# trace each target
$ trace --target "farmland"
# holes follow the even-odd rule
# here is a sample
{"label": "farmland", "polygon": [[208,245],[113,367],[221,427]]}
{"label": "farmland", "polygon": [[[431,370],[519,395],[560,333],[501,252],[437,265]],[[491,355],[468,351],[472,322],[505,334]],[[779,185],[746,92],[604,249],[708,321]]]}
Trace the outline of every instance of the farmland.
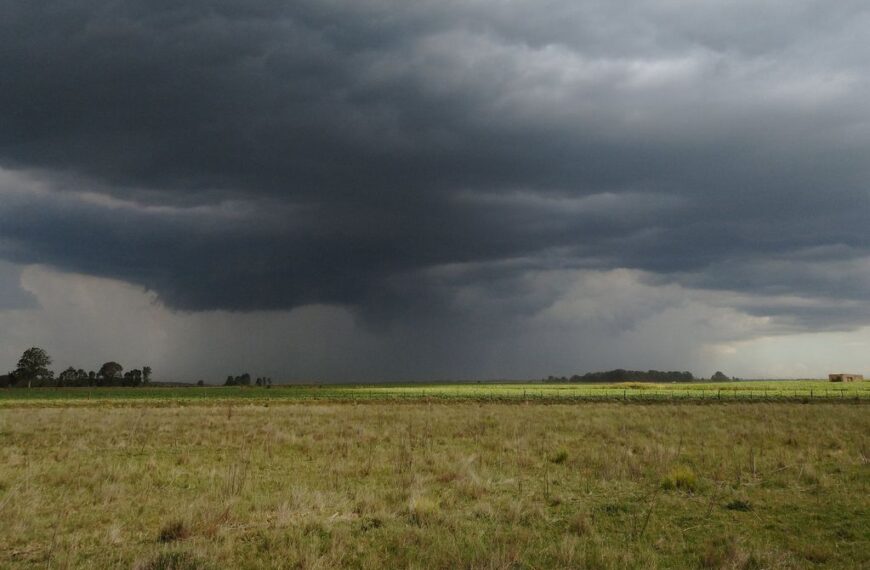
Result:
{"label": "farmland", "polygon": [[832,383],[825,381],[802,380],[798,381],[752,381],[719,383],[705,382],[664,384],[644,383],[593,384],[549,383],[491,383],[343,385],[295,385],[266,388],[244,386],[220,387],[165,387],[121,388],[112,387],[16,389],[0,390],[0,406],[93,405],[147,405],[224,404],[235,401],[254,403],[291,403],[305,401],[363,402],[368,401],[433,401],[573,402],[610,400],[644,402],[693,401],[864,401],[870,402],[870,382]]}
{"label": "farmland", "polygon": [[[662,387],[544,385],[414,386],[245,389],[225,388],[30,390],[4,390],[0,418],[0,520],[4,521],[2,568],[532,568],[555,567],[606,568],[861,568],[870,566],[870,416],[861,385],[838,386],[849,392],[805,406],[790,384],[772,383],[784,391],[749,400],[675,400],[622,400],[615,390],[666,390]],[[600,390],[605,402],[580,399],[576,390]],[[690,398],[695,385],[673,387],[675,398]],[[530,395],[531,388],[554,391],[570,399]]]}

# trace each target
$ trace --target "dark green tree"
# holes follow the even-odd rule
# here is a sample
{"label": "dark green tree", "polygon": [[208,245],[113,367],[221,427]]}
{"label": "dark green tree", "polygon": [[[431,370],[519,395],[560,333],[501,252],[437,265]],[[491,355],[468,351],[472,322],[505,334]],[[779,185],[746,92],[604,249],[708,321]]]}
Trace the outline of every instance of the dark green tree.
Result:
{"label": "dark green tree", "polygon": [[113,385],[120,379],[123,371],[123,366],[118,363],[110,360],[102,365],[98,373],[98,378],[102,380],[102,385]]}
{"label": "dark green tree", "polygon": [[31,347],[25,351],[19,360],[14,375],[17,381],[26,381],[29,389],[31,387],[34,380],[49,380],[53,378],[53,372],[46,368],[51,365],[52,361],[44,349],[37,347]]}
{"label": "dark green tree", "polygon": [[76,384],[77,375],[76,371],[73,367],[69,367],[58,375],[58,386],[75,386]]}
{"label": "dark green tree", "polygon": [[125,372],[123,376],[124,380],[124,385],[129,386],[139,386],[142,382],[142,371],[138,369],[132,369],[132,370]]}

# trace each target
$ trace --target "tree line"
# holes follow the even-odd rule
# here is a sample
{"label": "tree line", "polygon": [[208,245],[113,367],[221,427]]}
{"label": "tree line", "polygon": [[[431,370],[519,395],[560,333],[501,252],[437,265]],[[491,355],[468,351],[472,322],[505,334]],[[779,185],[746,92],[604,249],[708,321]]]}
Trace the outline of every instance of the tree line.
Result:
{"label": "tree line", "polygon": [[[643,371],[620,369],[606,371],[592,372],[581,375],[576,374],[569,377],[565,376],[549,376],[543,381],[548,382],[564,382],[579,383],[583,382],[596,383],[639,382],[652,382],[656,383],[671,382],[690,382],[701,379],[694,376],[690,371],[665,371],[651,370]],[[730,378],[721,371],[716,371],[709,380],[720,382],[739,380],[735,378]]]}
{"label": "tree line", "polygon": [[[0,388],[61,387],[97,387],[112,386],[133,387],[150,385],[152,376],[152,368],[148,366],[125,371],[122,365],[114,361],[105,362],[97,371],[89,371],[71,366],[57,374],[51,369],[52,359],[44,349],[37,347],[31,347],[24,352],[18,362],[15,370],[5,375],[0,375]],[[258,377],[254,380],[248,372],[235,376],[227,376],[225,386],[248,386],[271,387],[273,382],[271,377]],[[206,385],[202,379],[195,384],[200,387]]]}
{"label": "tree line", "polygon": [[555,382],[609,382],[626,382],[630,381],[643,382],[690,382],[696,379],[689,371],[665,371],[651,370],[643,371],[619,369],[606,371],[592,372],[581,375],[575,375],[568,377],[561,377],[549,376],[546,381]]}
{"label": "tree line", "polygon": [[[246,372],[237,376],[228,375],[224,384],[226,386],[250,386],[252,383],[252,379],[249,373]],[[271,377],[257,377],[254,383],[256,386],[267,387],[272,387],[272,381]]]}
{"label": "tree line", "polygon": [[149,366],[125,371],[122,365],[114,361],[105,362],[97,371],[88,371],[70,366],[56,375],[49,367],[52,363],[52,359],[43,348],[31,347],[24,352],[18,362],[15,370],[4,376],[0,376],[0,387],[77,387],[100,386],[139,386],[148,384],[151,380],[153,369]]}

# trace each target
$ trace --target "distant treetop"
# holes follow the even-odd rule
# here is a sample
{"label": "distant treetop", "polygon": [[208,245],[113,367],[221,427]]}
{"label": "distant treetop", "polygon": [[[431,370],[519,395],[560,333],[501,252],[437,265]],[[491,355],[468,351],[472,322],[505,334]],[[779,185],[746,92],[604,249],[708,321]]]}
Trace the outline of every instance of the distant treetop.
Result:
{"label": "distant treetop", "polygon": [[685,371],[664,371],[652,370],[642,371],[618,369],[608,371],[592,372],[581,375],[574,375],[569,378],[565,377],[558,378],[551,376],[547,380],[552,381],[577,382],[626,382],[630,381],[641,382],[689,382],[695,380],[694,376],[691,372]]}

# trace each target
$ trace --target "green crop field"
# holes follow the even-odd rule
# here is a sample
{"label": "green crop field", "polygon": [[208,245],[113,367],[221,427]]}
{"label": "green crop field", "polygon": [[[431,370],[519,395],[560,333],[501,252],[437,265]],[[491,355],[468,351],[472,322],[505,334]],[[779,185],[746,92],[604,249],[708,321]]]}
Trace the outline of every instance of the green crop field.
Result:
{"label": "green crop field", "polygon": [[611,400],[652,402],[677,400],[720,401],[747,400],[751,401],[780,400],[818,401],[845,400],[870,401],[870,382],[841,383],[814,380],[786,381],[751,381],[720,383],[701,382],[664,384],[641,383],[600,384],[540,383],[416,384],[394,385],[317,385],[277,386],[269,388],[249,387],[215,387],[66,388],[0,389],[0,406],[91,405],[110,403],[117,405],[155,404],[214,404],[237,400],[251,402],[344,401],[472,400],[477,401],[544,401],[553,402]]}
{"label": "green crop field", "polygon": [[[6,391],[0,413],[0,515],[3,531],[0,568],[177,569],[357,568],[470,569],[535,568],[870,568],[870,410],[853,386],[843,402],[766,400],[690,403],[684,400],[626,404],[619,401],[486,401],[422,399],[416,387],[255,389],[34,390],[27,400],[10,397],[28,390]],[[540,389],[569,394],[597,390],[593,387],[531,386],[425,387],[446,397],[465,390],[474,395]],[[167,406],[175,395],[212,405]],[[302,402],[293,390],[306,395],[326,390],[328,399]],[[351,391],[358,403],[329,401]],[[793,385],[769,384],[787,392]],[[599,387],[608,396],[615,387]],[[694,387],[679,386],[678,395]]]}

